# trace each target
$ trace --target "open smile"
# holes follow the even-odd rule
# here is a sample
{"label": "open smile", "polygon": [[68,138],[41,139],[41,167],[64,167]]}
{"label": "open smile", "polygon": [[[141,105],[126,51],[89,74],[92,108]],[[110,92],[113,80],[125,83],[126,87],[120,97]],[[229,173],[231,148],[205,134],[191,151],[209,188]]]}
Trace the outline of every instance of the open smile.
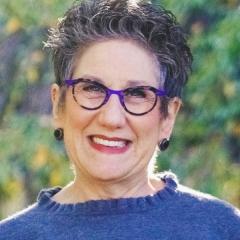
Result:
{"label": "open smile", "polygon": [[124,139],[116,137],[111,137],[111,138],[101,135],[93,135],[89,137],[90,143],[90,144],[94,149],[104,153],[113,153],[111,154],[123,153],[127,151],[130,145],[131,141],[129,140]]}

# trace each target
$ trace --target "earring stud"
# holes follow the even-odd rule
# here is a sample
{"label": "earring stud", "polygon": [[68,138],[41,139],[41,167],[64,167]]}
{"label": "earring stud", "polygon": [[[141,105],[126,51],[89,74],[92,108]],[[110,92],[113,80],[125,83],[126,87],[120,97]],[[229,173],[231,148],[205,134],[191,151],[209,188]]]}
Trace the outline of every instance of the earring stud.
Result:
{"label": "earring stud", "polygon": [[164,151],[169,147],[169,143],[170,143],[168,139],[164,138],[158,145],[158,146],[160,150],[160,151]]}
{"label": "earring stud", "polygon": [[58,128],[54,130],[54,136],[56,140],[61,141],[63,140],[64,136],[64,132],[62,128]]}

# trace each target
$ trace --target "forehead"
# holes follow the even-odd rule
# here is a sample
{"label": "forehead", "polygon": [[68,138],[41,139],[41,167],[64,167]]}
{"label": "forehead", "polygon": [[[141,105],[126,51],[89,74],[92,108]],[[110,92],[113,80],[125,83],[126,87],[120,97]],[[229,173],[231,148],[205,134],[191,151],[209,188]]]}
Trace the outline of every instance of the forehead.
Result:
{"label": "forehead", "polygon": [[87,48],[85,50],[80,56],[76,58],[74,63],[73,78],[85,77],[89,77],[101,79],[106,85],[110,86],[121,87],[125,86],[129,83],[136,85],[138,84],[157,85],[159,80],[159,66],[156,57],[152,53],[136,43],[128,40],[106,40],[104,41],[95,43]]}

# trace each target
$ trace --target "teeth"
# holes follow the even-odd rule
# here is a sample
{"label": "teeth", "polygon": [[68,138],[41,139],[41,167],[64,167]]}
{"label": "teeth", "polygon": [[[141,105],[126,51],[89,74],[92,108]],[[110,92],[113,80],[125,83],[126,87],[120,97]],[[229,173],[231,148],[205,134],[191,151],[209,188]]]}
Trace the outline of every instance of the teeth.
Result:
{"label": "teeth", "polygon": [[97,137],[93,137],[93,141],[98,144],[99,144],[111,147],[117,147],[121,148],[125,146],[126,146],[126,142],[124,141],[111,141],[103,139]]}

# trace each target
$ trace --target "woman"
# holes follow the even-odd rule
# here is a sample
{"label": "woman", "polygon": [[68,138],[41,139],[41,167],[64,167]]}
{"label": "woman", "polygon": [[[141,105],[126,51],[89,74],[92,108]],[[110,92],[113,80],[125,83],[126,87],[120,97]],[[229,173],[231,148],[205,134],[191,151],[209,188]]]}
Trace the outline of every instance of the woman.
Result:
{"label": "woman", "polygon": [[20,213],[3,221],[0,226],[0,239],[163,239],[240,239],[240,212],[229,204],[208,195],[191,190],[178,184],[173,174],[165,173],[153,175],[154,157],[157,145],[162,152],[167,148],[177,113],[181,105],[181,93],[191,67],[192,57],[181,29],[172,14],[161,8],[154,7],[151,3],[143,1],[113,0],[88,0],[74,5],[65,15],[56,29],[51,30],[46,46],[52,49],[56,81],[51,90],[55,129],[54,134],[57,140],[63,140],[70,161],[74,168],[75,177],[73,181],[63,188],[46,189],[41,192],[36,203]]}

